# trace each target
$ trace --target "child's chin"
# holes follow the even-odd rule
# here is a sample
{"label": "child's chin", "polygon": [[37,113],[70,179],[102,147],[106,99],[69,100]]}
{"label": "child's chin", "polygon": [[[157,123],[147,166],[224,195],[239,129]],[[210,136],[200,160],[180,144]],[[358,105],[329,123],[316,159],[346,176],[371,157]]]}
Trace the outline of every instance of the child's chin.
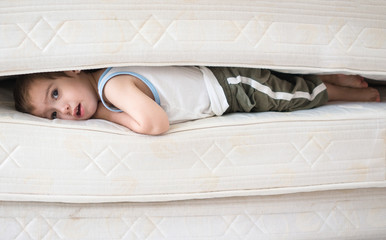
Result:
{"label": "child's chin", "polygon": [[81,116],[79,120],[86,120],[91,119],[93,115],[85,114],[82,116]]}
{"label": "child's chin", "polygon": [[81,117],[76,119],[76,120],[85,121],[83,120],[87,120],[90,118],[83,116]]}

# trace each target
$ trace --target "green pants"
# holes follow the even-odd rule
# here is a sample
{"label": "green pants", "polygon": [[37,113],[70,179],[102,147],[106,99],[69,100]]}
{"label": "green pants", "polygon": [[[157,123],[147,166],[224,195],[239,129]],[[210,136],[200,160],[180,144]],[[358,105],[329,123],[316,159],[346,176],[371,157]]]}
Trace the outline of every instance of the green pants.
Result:
{"label": "green pants", "polygon": [[297,75],[280,73],[264,69],[238,68],[209,67],[209,69],[214,73],[225,93],[229,106],[225,113],[236,112],[254,112],[277,111],[292,111],[304,109],[308,109],[323,105],[328,101],[326,87],[320,79],[314,75]]}

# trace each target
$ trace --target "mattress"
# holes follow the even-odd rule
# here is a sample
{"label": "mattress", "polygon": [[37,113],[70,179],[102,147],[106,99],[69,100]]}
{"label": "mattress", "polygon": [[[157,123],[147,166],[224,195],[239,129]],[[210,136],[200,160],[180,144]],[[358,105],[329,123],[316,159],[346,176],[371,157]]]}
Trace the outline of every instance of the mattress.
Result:
{"label": "mattress", "polygon": [[189,239],[197,238],[220,239],[238,238],[285,239],[330,239],[335,237],[349,239],[378,239],[386,233],[386,188],[385,173],[386,99],[381,103],[337,103],[316,109],[289,113],[271,113],[239,114],[174,125],[169,133],[163,136],[153,137],[137,135],[117,125],[101,120],[93,120],[84,122],[50,121],[13,111],[9,90],[1,93],[0,142],[1,155],[0,186],[1,194],[0,215],[0,226],[7,231],[7,239],[27,239],[32,238],[73,239],[79,237],[83,239]]}
{"label": "mattress", "polygon": [[0,30],[3,36],[0,41],[0,75],[8,75],[31,72],[132,65],[174,65],[247,66],[273,68],[290,71],[317,72],[335,72],[339,71],[372,75],[379,78],[385,75],[386,55],[385,1],[378,0],[336,1],[332,3],[326,0],[282,0],[278,1],[220,0],[208,2],[204,0],[188,1],[169,0],[165,1],[137,0],[111,2],[83,0],[69,2],[64,0],[55,1],[37,0],[32,2],[24,1],[1,1],[0,6],[1,21]]}
{"label": "mattress", "polygon": [[136,134],[118,125],[102,120],[74,121],[42,119],[14,111],[10,99],[8,106],[2,105],[0,118],[1,146],[0,199],[9,201],[24,200],[71,202],[164,201],[202,198],[276,194],[341,189],[376,187],[386,187],[385,137],[386,131],[386,103],[337,103],[310,110],[282,113],[235,114],[172,125],[170,132],[162,136],[155,137]]}
{"label": "mattress", "polygon": [[210,199],[179,201],[175,202],[139,203],[121,203],[77,204],[29,202],[3,202],[0,206],[0,211],[3,215],[0,219],[0,229],[2,233],[8,233],[2,239],[80,239],[84,240],[107,239],[325,239],[383,239],[386,226],[384,219],[386,206],[386,190],[362,189],[360,190],[345,190],[326,192],[301,193],[272,196],[220,198],[215,200]]}
{"label": "mattress", "polygon": [[6,87],[0,88],[0,231],[5,239],[132,239],[194,239],[198,238],[215,239],[245,238],[256,239],[379,239],[386,235],[386,90],[384,85],[386,77],[386,4],[382,1],[318,1],[314,0],[248,1],[153,1],[139,0],[106,2],[82,0],[74,2],[39,0],[32,3],[25,1],[0,1],[0,12],[0,41],[0,77],[12,81],[13,74],[132,65],[192,65],[262,67],[287,72],[360,74],[372,79],[381,92],[382,103],[353,103],[337,102],[314,109],[287,113],[238,113],[172,125],[168,133],[155,137],[136,134],[119,125],[101,120],[76,121],[48,120],[15,111],[10,90]]}

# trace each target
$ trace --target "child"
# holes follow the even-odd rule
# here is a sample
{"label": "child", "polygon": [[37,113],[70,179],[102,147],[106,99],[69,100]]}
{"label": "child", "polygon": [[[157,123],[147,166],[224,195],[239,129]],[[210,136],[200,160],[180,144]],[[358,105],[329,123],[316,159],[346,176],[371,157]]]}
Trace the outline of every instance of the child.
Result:
{"label": "child", "polygon": [[263,69],[206,67],[121,67],[87,71],[73,71],[31,74],[19,76],[14,93],[16,110],[45,118],[54,119],[84,120],[92,118],[105,119],[125,126],[135,132],[144,134],[157,135],[164,133],[169,130],[169,124],[203,118],[233,112],[291,111],[311,108],[323,105],[328,101],[369,101],[380,102],[380,96],[377,90],[369,87],[362,77],[347,75],[299,75],[285,74]]}

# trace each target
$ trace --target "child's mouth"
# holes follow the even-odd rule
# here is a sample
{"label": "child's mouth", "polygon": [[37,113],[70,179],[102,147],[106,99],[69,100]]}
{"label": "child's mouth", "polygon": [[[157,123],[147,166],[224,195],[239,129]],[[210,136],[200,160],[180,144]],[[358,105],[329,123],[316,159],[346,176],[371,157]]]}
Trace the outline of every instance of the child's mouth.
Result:
{"label": "child's mouth", "polygon": [[76,113],[75,113],[77,117],[81,117],[81,104],[80,104],[76,107],[75,111],[76,109]]}

